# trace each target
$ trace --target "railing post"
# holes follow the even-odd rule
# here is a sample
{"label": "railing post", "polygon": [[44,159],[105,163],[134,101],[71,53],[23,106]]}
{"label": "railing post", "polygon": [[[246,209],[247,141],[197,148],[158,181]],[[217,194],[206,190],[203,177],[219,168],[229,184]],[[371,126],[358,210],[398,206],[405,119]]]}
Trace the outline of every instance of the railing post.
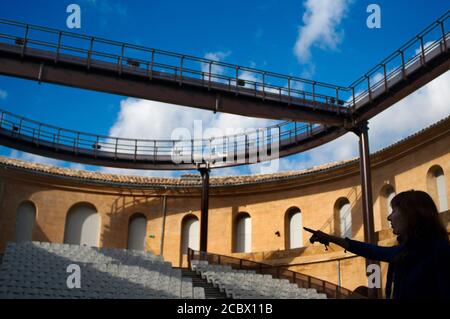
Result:
{"label": "railing post", "polygon": [[91,58],[93,47],[94,37],[91,37],[90,42],[90,46],[88,51],[87,68],[89,71],[91,63]]}
{"label": "railing post", "polygon": [[78,149],[79,137],[80,133],[78,132],[77,131],[77,135],[74,145],[74,151],[76,155],[78,153]]}
{"label": "railing post", "polygon": [[443,42],[444,46],[444,50],[447,51],[446,35],[445,32],[444,26],[444,22],[442,21],[438,22],[440,23],[442,35]]}
{"label": "railing post", "polygon": [[60,139],[60,137],[61,129],[58,129],[57,139],[55,144],[56,151],[58,151],[59,147],[58,147]]}
{"label": "railing post", "polygon": [[96,136],[96,140],[94,150],[94,155],[96,159],[97,157],[97,150],[98,146],[99,136]]}
{"label": "railing post", "polygon": [[402,63],[402,76],[404,80],[406,77],[405,62],[404,52],[401,49],[400,51]]}
{"label": "railing post", "polygon": [[58,62],[59,58],[61,45],[62,37],[62,33],[60,30],[58,34],[58,39],[57,50],[55,58],[55,65]]}
{"label": "railing post", "polygon": [[149,75],[149,79],[152,80],[153,72],[154,59],[155,49],[152,49],[152,52],[150,66]]}
{"label": "railing post", "polygon": [[355,110],[356,106],[356,100],[355,93],[355,89],[356,88],[352,87],[352,94],[353,106],[352,104],[353,111]]}
{"label": "railing post", "polygon": [[2,127],[4,115],[4,114],[3,110],[1,113],[0,124],[0,129]]}
{"label": "railing post", "polygon": [[425,60],[424,44],[423,43],[423,36],[421,36],[419,37],[421,49],[421,64],[424,65],[426,61]]}
{"label": "railing post", "polygon": [[208,83],[208,90],[212,89],[211,88],[211,81],[212,65],[213,61],[210,61],[209,64]]}
{"label": "railing post", "polygon": [[288,101],[288,105],[290,105],[291,101],[291,77],[288,77],[288,97],[289,97]]}
{"label": "railing post", "polygon": [[[40,143],[39,142],[40,138],[41,128],[42,124],[40,123],[38,127],[37,143],[37,145],[38,147]],[[2,113],[2,117],[3,119],[3,115]]]}
{"label": "railing post", "polygon": [[115,141],[115,145],[114,160],[118,159],[117,158],[118,144],[118,138],[116,138]]}
{"label": "railing post", "polygon": [[317,82],[313,81],[312,86],[312,90],[313,106],[314,111],[315,109],[315,87],[316,83]]}
{"label": "railing post", "polygon": [[387,75],[386,64],[383,64],[384,80],[385,91],[389,90],[388,89],[387,79]]}
{"label": "railing post", "polygon": [[263,80],[263,100],[265,100],[265,78],[266,72],[263,72],[262,76]]}
{"label": "railing post", "polygon": [[180,65],[180,72],[179,83],[180,87],[182,84],[183,70],[183,66],[184,54],[181,58]]}
{"label": "railing post", "polygon": [[371,88],[370,83],[370,78],[366,73],[365,77],[367,78],[368,90],[369,102],[373,101],[372,100]]}
{"label": "railing post", "polygon": [[29,30],[29,26],[27,23],[26,28],[24,39],[24,41],[21,52],[21,57],[23,58],[24,56],[27,44]]}
{"label": "railing post", "polygon": [[235,90],[236,95],[238,95],[238,80],[239,80],[238,76],[239,70],[239,66],[236,66],[236,83],[235,88],[236,92]]}
{"label": "railing post", "polygon": [[139,140],[135,139],[135,146],[134,159],[135,163],[136,162],[137,156],[137,141]]}
{"label": "railing post", "polygon": [[122,73],[123,61],[125,46],[125,44],[122,44],[121,49],[121,57],[120,55],[118,64],[119,68],[119,75],[123,74]]}

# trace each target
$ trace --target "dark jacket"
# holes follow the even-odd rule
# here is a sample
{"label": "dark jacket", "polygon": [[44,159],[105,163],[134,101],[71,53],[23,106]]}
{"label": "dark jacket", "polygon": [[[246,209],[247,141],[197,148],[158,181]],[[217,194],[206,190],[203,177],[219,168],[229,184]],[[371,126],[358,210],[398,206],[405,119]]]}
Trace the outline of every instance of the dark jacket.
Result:
{"label": "dark jacket", "polygon": [[386,280],[386,298],[401,299],[450,299],[450,246],[448,242],[443,240],[438,240],[427,243],[420,243],[411,240],[403,244],[391,247],[384,247],[353,240],[346,238],[348,245],[347,250],[360,256],[373,260],[383,261],[389,263],[388,272]]}

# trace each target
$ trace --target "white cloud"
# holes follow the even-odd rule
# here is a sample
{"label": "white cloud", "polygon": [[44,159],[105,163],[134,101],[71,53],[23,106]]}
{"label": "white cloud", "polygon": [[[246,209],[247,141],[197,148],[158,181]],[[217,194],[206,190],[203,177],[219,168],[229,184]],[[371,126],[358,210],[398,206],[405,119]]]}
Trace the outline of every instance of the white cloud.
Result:
{"label": "white cloud", "polygon": [[[389,108],[376,116],[369,121],[369,134],[370,152],[372,153],[396,142],[450,115],[450,109],[448,105],[450,98],[450,90],[448,90],[448,83],[450,83],[450,70],[417,91],[406,97]],[[358,139],[354,133],[347,133],[339,138],[328,143],[301,154],[292,156],[288,162],[280,161],[281,170],[290,169],[301,169],[338,161],[351,159],[359,156]]]}
{"label": "white cloud", "polygon": [[[219,51],[215,52],[210,52],[205,54],[204,57],[206,59],[220,62],[221,61],[222,61],[231,54],[231,51],[224,52],[222,51]],[[211,67],[211,73],[220,75],[224,75],[223,74],[225,70],[224,67],[216,64],[212,64]],[[209,73],[209,67],[210,67],[208,63],[202,63],[201,66],[202,72]]]}
{"label": "white cloud", "polygon": [[1,90],[0,88],[0,100],[6,99],[8,95],[8,94],[5,90]]}
{"label": "white cloud", "polygon": [[[122,101],[120,110],[116,121],[109,130],[109,136],[143,139],[171,139],[172,132],[176,129],[183,128],[187,129],[190,133],[190,137],[194,137],[194,121],[201,121],[203,134],[207,134],[210,129],[218,129],[226,135],[230,135],[234,132],[238,132],[250,128],[264,128],[276,122],[272,120],[253,118],[224,113],[214,113],[209,111],[152,101],[129,98]],[[124,174],[131,174],[155,176],[172,176],[177,174],[176,172],[127,170],[112,168],[102,168],[102,171]]]}
{"label": "white cloud", "polygon": [[306,10],[303,16],[303,25],[298,28],[298,36],[294,48],[294,52],[300,63],[305,63],[309,61],[311,56],[311,47],[317,46],[323,49],[330,49],[335,50],[343,38],[343,31],[338,28],[346,13],[350,0],[308,0],[303,4]]}

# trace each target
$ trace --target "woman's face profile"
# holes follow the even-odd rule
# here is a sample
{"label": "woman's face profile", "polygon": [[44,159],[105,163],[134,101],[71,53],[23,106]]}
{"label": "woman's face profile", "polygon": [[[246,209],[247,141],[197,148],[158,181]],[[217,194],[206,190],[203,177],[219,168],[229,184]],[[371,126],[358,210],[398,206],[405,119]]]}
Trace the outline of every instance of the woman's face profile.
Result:
{"label": "woman's face profile", "polygon": [[404,226],[404,222],[402,216],[402,215],[398,208],[394,206],[393,208],[392,206],[392,211],[391,213],[387,218],[388,221],[390,221],[392,230],[395,235],[401,235],[402,231],[402,227]]}

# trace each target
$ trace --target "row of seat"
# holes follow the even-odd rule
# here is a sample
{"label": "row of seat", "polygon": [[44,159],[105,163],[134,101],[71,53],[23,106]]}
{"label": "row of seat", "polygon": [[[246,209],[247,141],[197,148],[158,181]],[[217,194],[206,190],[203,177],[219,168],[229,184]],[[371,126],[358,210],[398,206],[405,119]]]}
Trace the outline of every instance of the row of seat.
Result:
{"label": "row of seat", "polygon": [[209,282],[222,291],[226,293],[227,297],[237,299],[257,299],[261,298],[278,299],[326,299],[327,295],[319,293],[314,289],[299,288],[296,284],[291,283],[286,279],[276,279],[269,275],[258,274],[254,271],[240,270],[233,270],[231,266],[221,265],[210,265],[207,261],[191,260],[191,269],[199,274]]}
{"label": "row of seat", "polygon": [[[181,270],[172,268],[171,263],[166,262],[159,256],[139,251],[116,249],[109,249],[75,245],[32,242],[23,243],[8,243],[0,269],[0,298],[84,298],[133,299],[137,298],[142,299],[180,298],[187,299],[196,298],[205,299],[204,287],[193,287],[192,278],[183,278]],[[79,287],[72,288],[77,282],[76,276],[79,271]]]}

